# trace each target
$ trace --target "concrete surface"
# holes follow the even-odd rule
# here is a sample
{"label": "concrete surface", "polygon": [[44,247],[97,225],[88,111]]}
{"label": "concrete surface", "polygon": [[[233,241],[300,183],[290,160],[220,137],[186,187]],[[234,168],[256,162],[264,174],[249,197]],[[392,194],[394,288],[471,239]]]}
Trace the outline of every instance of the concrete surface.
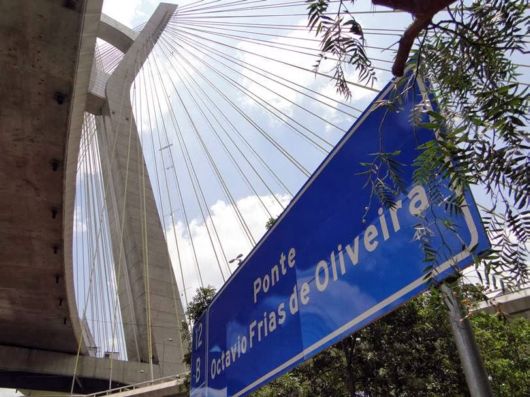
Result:
{"label": "concrete surface", "polygon": [[64,167],[68,126],[70,121],[85,6],[85,1],[48,0],[44,1],[21,0],[0,2],[0,93],[0,145],[2,152],[0,159],[0,301],[0,345],[22,346],[54,351],[74,353],[79,346],[75,331],[80,330],[76,308],[67,301],[69,276],[65,273],[63,229],[64,214],[63,197],[65,186]]}
{"label": "concrete surface", "polygon": [[187,396],[185,389],[180,381],[174,380],[168,382],[152,385],[136,389],[111,394],[108,396],[115,397],[127,397],[131,396],[154,397],[169,397],[167,396],[183,397]]}
{"label": "concrete surface", "polygon": [[[173,3],[160,5],[108,80],[105,92],[106,101],[102,118],[97,122],[99,145],[103,167],[103,173],[107,194],[108,209],[116,271],[119,276],[119,294],[128,356],[129,360],[160,363],[164,376],[185,371],[182,359],[184,353],[180,334],[181,322],[184,318],[182,306],[154,197],[143,155],[130,101],[131,85],[137,73],[176,7]],[[146,325],[151,322],[151,348]],[[145,251],[143,233],[145,228],[147,247]],[[144,224],[144,212],[147,218]],[[140,183],[144,175],[144,182]]]}
{"label": "concrete surface", "polygon": [[471,311],[483,311],[490,314],[494,314],[499,313],[510,316],[522,316],[530,320],[530,285],[525,285],[518,290],[513,292],[509,292],[505,293],[499,292],[493,296],[489,297],[488,301],[480,303],[477,308],[476,308]]}
{"label": "concrete surface", "polygon": [[[54,391],[65,391],[69,393],[75,368],[76,379],[74,392],[86,394],[108,389],[109,383],[109,377],[111,361],[106,359],[82,356],[77,360],[75,355],[55,352],[50,352],[39,350],[5,346],[0,346],[0,357],[8,358],[0,361],[0,383],[3,387],[32,389]],[[112,360],[112,371],[113,387],[136,383],[150,379],[150,364],[124,361]],[[154,378],[162,378],[162,372],[160,366],[156,365],[152,368]]]}
{"label": "concrete surface", "polygon": [[[74,296],[72,252],[72,233],[76,170],[82,121],[87,104],[88,88],[94,57],[94,46],[99,27],[102,0],[1,0],[0,6],[0,146],[3,151],[0,157],[0,342],[0,387],[69,391],[77,362],[75,391],[86,393],[108,388],[110,360],[87,357],[87,352],[80,340],[82,334]],[[150,378],[150,366],[146,363],[113,361],[113,385],[136,383]],[[166,374],[159,365],[153,365],[153,376],[158,377]],[[177,342],[166,340],[160,347],[168,346]],[[75,358],[79,347],[82,356]]]}
{"label": "concrete surface", "polygon": [[98,37],[110,43],[124,53],[126,53],[132,45],[134,41],[138,36],[138,33],[133,30],[110,17],[102,13],[99,26]]}

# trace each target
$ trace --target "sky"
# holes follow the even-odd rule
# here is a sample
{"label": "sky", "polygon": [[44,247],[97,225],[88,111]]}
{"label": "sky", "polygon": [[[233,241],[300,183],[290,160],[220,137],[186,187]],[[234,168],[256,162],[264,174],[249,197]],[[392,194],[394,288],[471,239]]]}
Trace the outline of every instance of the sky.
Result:
{"label": "sky", "polygon": [[[103,13],[107,14],[107,15],[132,28],[146,21],[150,16],[158,4],[160,2],[153,0],[105,0],[103,6]],[[179,2],[168,0],[167,3],[179,3]]]}
{"label": "sky", "polygon": [[[278,12],[289,16],[256,17],[256,11],[236,11],[233,18],[225,19],[223,13],[197,15],[185,10],[185,3],[179,3],[179,17],[168,28],[138,74],[131,91],[131,98],[154,194],[162,221],[182,301],[185,307],[199,286],[211,285],[218,289],[237,267],[238,261],[226,263],[242,254],[243,259],[266,231],[265,224],[270,217],[277,217],[334,145],[390,77],[388,72],[377,71],[378,79],[371,90],[353,87],[351,101],[345,103],[328,78],[315,75],[312,70],[318,51],[318,40],[306,30],[305,6]],[[102,187],[101,169],[93,164],[97,150],[83,151],[84,162],[78,174],[74,252],[78,262],[75,273],[77,298],[80,316],[86,317],[101,350],[113,350],[109,319],[102,320],[101,306],[112,306],[112,296],[99,305],[94,297],[104,296],[105,283],[97,281],[89,294],[87,285],[94,257],[103,267],[94,274],[94,280],[106,279],[114,258],[102,248],[109,245],[107,219],[100,213],[104,205],[100,194],[88,194],[89,188]],[[105,0],[103,13],[132,28],[142,25],[154,11],[159,2],[151,0]],[[100,40],[98,46],[102,64],[107,68],[122,56]],[[369,45],[385,48],[392,43],[386,35],[366,37]],[[247,29],[247,24],[273,24],[279,24],[268,29]],[[331,73],[332,64],[324,60],[319,71],[326,74]],[[388,57],[389,51],[374,50],[374,56],[381,58]],[[370,10],[369,2],[359,2],[359,9]],[[389,17],[382,14],[377,23],[385,24]],[[279,13],[274,9],[264,8],[262,14]],[[252,40],[243,41],[234,36],[243,34]],[[263,76],[265,72],[274,74],[275,81]],[[282,3],[272,0],[263,4]]]}
{"label": "sky", "polygon": [[[270,191],[253,176],[251,182],[257,191],[249,191],[228,154],[216,157],[216,164],[229,179],[239,181],[230,186],[235,203],[230,202],[213,176],[206,153],[202,151],[197,135],[193,135],[191,121],[182,121],[184,131],[181,139],[176,135],[165,137],[160,133],[162,121],[171,119],[170,108],[179,104],[177,90],[182,97],[182,102],[189,103],[189,110],[197,122],[197,129],[205,131],[206,146],[226,144],[245,176],[253,175],[250,165],[259,164],[255,157],[248,165],[237,147],[244,148],[242,139],[232,144],[225,135],[217,138],[198,112],[199,106],[192,101],[200,96],[187,93],[187,85],[176,80],[177,70],[187,81],[200,80],[204,76],[216,81],[220,90],[233,96],[236,105],[249,114],[298,159],[309,172],[313,171],[326,155],[299,138],[285,124],[246,95],[236,95],[237,91],[232,85],[208,68],[207,64],[221,66],[211,58],[208,50],[186,46],[177,49],[187,54],[184,58],[166,59],[176,43],[165,41],[165,47],[156,50],[160,64],[148,63],[136,84],[136,99],[142,98],[143,105],[138,105],[136,118],[141,131],[145,154],[163,222],[183,302],[189,300],[200,283],[198,273],[202,271],[203,282],[219,288],[228,274],[236,268],[237,261],[230,265],[221,264],[220,271],[213,252],[222,255],[218,240],[211,241],[214,227],[221,238],[227,260],[240,254],[247,255],[252,246],[235,220],[235,206],[239,209],[247,224],[254,239],[258,240],[265,231],[265,223],[270,216],[277,216],[307,179],[283,158],[261,137],[232,110],[229,117],[245,126],[243,132],[274,171],[281,172],[289,191],[281,187],[265,169],[260,169],[273,191]],[[211,34],[199,31],[201,26],[188,25],[187,35],[179,36],[182,41],[194,39],[194,35],[234,45],[227,53],[241,62],[252,64],[328,97],[339,99],[330,81],[310,73],[293,72],[293,68],[257,55],[273,58],[281,54],[285,62],[298,65],[312,65],[316,58],[299,53],[285,52],[278,48],[290,43],[316,49],[318,45],[311,41],[314,37],[301,29],[306,23],[306,17],[298,15],[277,20],[295,27],[289,31],[270,29],[272,34],[281,33],[281,37],[268,37],[269,46],[260,45],[258,41],[238,43],[228,38],[213,38]],[[283,118],[309,124],[320,132],[333,145],[343,133],[295,105],[299,104],[346,130],[353,122],[354,118],[262,78],[247,68],[238,68],[226,60],[236,71],[224,70],[229,78],[283,112]],[[146,21],[158,5],[158,0],[105,0],[103,7],[104,13],[130,27],[137,27]],[[373,34],[367,35],[367,44],[372,47],[386,48],[396,41],[396,37],[372,29],[381,27],[398,29],[410,23],[410,18],[402,14],[367,14],[358,16],[359,22]],[[188,204],[189,229],[186,225],[183,211],[178,205],[176,185],[169,185],[167,194],[157,192],[156,177],[162,168],[167,175],[177,175],[183,183],[183,201]],[[205,193],[206,205],[194,204],[193,178],[186,174],[186,155],[178,150],[179,139],[189,142],[189,154]],[[352,99],[348,104],[363,110],[376,93],[367,90],[354,89]],[[158,117],[155,110],[155,96],[162,96],[163,88],[154,83],[151,73],[159,68],[163,71],[160,81],[164,82],[166,102],[159,104]],[[377,59],[391,60],[391,52],[378,49],[369,49],[370,55]],[[87,236],[87,222],[76,217],[76,231],[81,239]],[[390,78],[389,72],[377,71],[378,82],[373,87],[379,90]],[[374,10],[368,0],[356,1],[356,10]],[[0,397],[8,397],[21,395],[11,389],[0,389]],[[160,149],[167,145],[172,145],[173,159]],[[210,98],[221,103],[221,95],[209,90]],[[176,119],[187,120],[185,112],[181,106]],[[248,23],[257,21],[250,18],[243,18],[234,23]],[[374,62],[378,67],[389,68],[389,62]],[[330,65],[324,62],[321,72],[330,72]],[[168,0],[182,7],[193,0],[179,2]],[[177,266],[179,254],[186,266]],[[194,258],[192,243],[197,253],[197,265]],[[234,24],[233,30],[243,29]],[[200,87],[207,87],[205,79]]]}
{"label": "sky", "polygon": [[[228,60],[212,57],[212,50],[201,45],[209,45],[242,63],[254,65],[277,76],[285,76],[296,88],[305,87],[334,100],[344,101],[328,78],[297,70],[292,65],[300,65],[311,70],[316,58],[319,47],[314,35],[306,30],[306,6],[286,10],[264,9],[263,14],[283,13],[291,16],[256,18],[256,11],[237,11],[228,21],[234,25],[230,31],[217,29],[225,14],[186,15],[186,2],[178,4],[184,14],[171,28],[180,33],[154,51],[156,60],[146,62],[133,88],[136,121],[140,128],[145,156],[159,208],[163,216],[170,253],[175,263],[179,254],[186,266],[174,269],[185,301],[199,285],[200,272],[204,273],[203,282],[219,288],[230,269],[221,264],[222,271],[204,269],[218,269],[214,254],[221,255],[219,244],[212,232],[220,235],[227,260],[249,252],[253,242],[245,238],[242,226],[236,223],[234,209],[239,208],[256,242],[265,231],[265,223],[270,216],[277,216],[302,185],[360,113],[321,96],[318,102],[284,86],[285,81],[273,82],[256,72]],[[281,187],[253,155],[238,137],[234,143],[220,125],[208,125],[205,117],[199,113],[198,95],[191,91],[193,81],[199,81],[195,89],[204,88],[214,103],[208,103],[209,110],[217,103],[261,156],[273,172],[280,174],[289,191]],[[130,27],[141,25],[152,13],[159,2],[150,0],[105,0],[102,12]],[[209,88],[206,79],[212,80],[222,93],[226,93],[240,110],[247,114],[298,161],[306,173],[300,171],[273,147],[265,136],[261,135],[224,101],[219,93]],[[351,100],[347,104],[361,110],[367,106],[376,93],[390,78],[389,72],[378,71],[373,91],[353,87]],[[271,36],[252,35],[253,41],[240,41],[227,35],[239,35],[251,23],[293,26],[290,30],[280,27],[264,31]],[[382,15],[359,15],[359,21],[369,27],[407,24],[407,17]],[[190,166],[194,167],[209,207],[199,205],[192,177],[185,170]],[[183,132],[181,136],[159,134],[163,124],[170,123],[173,111]],[[375,34],[367,37],[367,45],[386,48],[397,38]],[[225,177],[234,201],[230,200],[212,174],[212,166],[217,167]],[[161,173],[170,174],[168,196],[156,181]],[[178,204],[176,179],[180,181],[186,215]],[[360,1],[355,7],[359,10],[373,10],[369,1]],[[370,50],[376,58],[389,58],[390,51]],[[319,71],[327,74],[331,73],[332,64],[324,60]],[[265,181],[261,183],[250,167],[255,166]],[[281,49],[293,44],[300,46],[298,52]],[[301,139],[302,134],[310,135],[309,128],[320,136]],[[208,149],[212,152],[215,164],[208,158]],[[310,140],[318,142],[325,150],[317,148]],[[157,98],[169,98],[156,106]],[[159,77],[152,77],[158,69],[163,70]],[[336,107],[346,110],[355,116],[338,111]],[[388,63],[378,62],[388,70]],[[255,97],[263,99],[263,103],[256,102]],[[218,145],[227,145],[225,152]],[[192,245],[198,254],[195,260]],[[199,141],[203,133],[204,145]],[[187,143],[183,151],[181,141]],[[161,152],[160,147],[171,147]],[[158,78],[163,84],[154,83]]]}
{"label": "sky", "polygon": [[[257,12],[264,15],[285,13],[290,16],[255,17],[256,11],[233,11],[233,18],[225,19],[223,13],[195,14],[185,7],[189,2],[179,2],[179,15],[169,26],[138,75],[131,92],[136,122],[139,127],[144,153],[183,303],[187,302],[201,284],[219,288],[238,264],[225,262],[241,254],[245,257],[264,232],[267,219],[278,215],[324,158],[326,154],[390,78],[389,70],[393,53],[387,49],[397,42],[396,32],[411,22],[406,14],[356,14],[365,31],[369,56],[375,59],[377,80],[370,91],[353,86],[351,100],[338,104],[344,101],[328,78],[303,71],[295,67],[312,68],[319,48],[314,36],[306,31],[305,8],[284,10],[264,9]],[[156,0],[105,0],[102,12],[130,27],[137,27],[146,21],[158,5]],[[377,11],[368,0],[355,1],[355,10]],[[272,24],[264,36],[253,34],[252,24]],[[118,54],[102,45],[103,60],[117,59]],[[81,219],[77,230],[81,240],[87,236],[87,226]],[[325,60],[318,71],[325,74],[332,73],[332,64]],[[320,101],[301,95],[301,87],[309,88]],[[286,156],[270,143],[272,139],[288,152]],[[262,76],[264,72],[274,73],[276,82]],[[281,49],[294,44],[298,46],[296,52]],[[241,41],[236,37],[242,33],[253,40]],[[294,166],[288,155],[292,155],[303,170]],[[485,196],[477,189],[477,197],[480,202]],[[295,90],[287,88],[282,77],[286,79]],[[259,128],[246,120],[247,115]],[[240,216],[246,223],[237,222]],[[352,72],[348,78],[356,80]]]}
{"label": "sky", "polygon": [[[218,264],[216,258],[224,254],[227,260],[248,252],[254,243],[245,237],[244,226],[236,224],[237,210],[246,221],[253,239],[257,241],[265,231],[264,225],[269,216],[277,216],[324,158],[326,153],[352,124],[360,113],[336,104],[328,98],[318,102],[261,75],[263,70],[285,78],[299,87],[306,87],[318,94],[344,102],[328,78],[297,70],[293,65],[311,68],[315,61],[319,43],[305,28],[307,22],[305,5],[297,8],[250,10],[236,4],[229,7],[231,18],[220,8],[212,9],[211,2],[192,3],[203,12],[190,11],[189,2],[179,2],[179,16],[169,27],[143,68],[133,86],[131,95],[135,104],[135,114],[159,210],[161,214],[182,297],[187,301],[199,284],[199,279],[218,288],[234,265]],[[352,97],[346,104],[364,110],[379,89],[390,80],[390,68],[393,52],[386,50],[400,38],[396,34],[411,22],[410,16],[403,13],[369,13],[388,9],[374,7],[369,0],[358,0],[352,10],[369,12],[355,15],[365,31],[367,52],[375,61],[377,79],[371,91],[352,86]],[[148,19],[158,5],[156,0],[105,0],[103,12],[130,27],[139,26]],[[236,111],[235,107],[249,116],[298,161],[304,171],[298,169]],[[231,142],[229,122],[210,123],[200,108],[209,113],[217,105],[237,127],[241,127],[241,136]],[[278,185],[273,176],[245,146],[243,139],[247,140],[266,161],[272,172],[280,174],[288,189]],[[255,35],[249,24],[279,24],[265,31],[268,37]],[[308,132],[316,131],[319,138],[310,137],[327,148],[324,152],[307,139],[299,137]],[[332,63],[323,60],[319,72],[332,73]],[[215,174],[216,168],[225,178],[231,198]],[[253,40],[241,41],[235,37],[243,32]],[[218,56],[214,51],[220,51],[240,64]],[[251,167],[256,167],[265,181],[259,181]],[[231,108],[223,98],[224,93],[235,103]],[[293,44],[299,46],[296,51],[281,49]],[[241,63],[253,65],[261,70],[242,67]],[[355,116],[339,112],[338,108],[353,112]],[[208,83],[213,81],[218,91],[209,88]],[[477,189],[477,197],[480,202],[484,195]],[[179,135],[165,129],[181,129]],[[180,189],[182,196],[180,202],[176,198]],[[205,95],[203,100],[199,94],[203,88]],[[163,177],[169,180],[164,188]],[[221,252],[219,240],[226,252]],[[175,263],[185,263],[182,269]],[[260,104],[254,97],[264,99]],[[356,80],[351,72],[349,79]],[[331,121],[333,126],[321,121]]]}

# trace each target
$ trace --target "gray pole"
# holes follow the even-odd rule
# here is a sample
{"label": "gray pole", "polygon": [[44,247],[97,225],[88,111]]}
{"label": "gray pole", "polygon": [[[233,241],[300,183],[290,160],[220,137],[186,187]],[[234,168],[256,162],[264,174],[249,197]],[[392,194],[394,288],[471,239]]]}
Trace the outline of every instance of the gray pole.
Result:
{"label": "gray pole", "polygon": [[476,345],[470,323],[468,319],[464,317],[459,301],[450,287],[443,282],[441,289],[444,300],[448,308],[448,313],[452,331],[469,390],[471,397],[492,397],[493,395],[489,381],[477,345]]}

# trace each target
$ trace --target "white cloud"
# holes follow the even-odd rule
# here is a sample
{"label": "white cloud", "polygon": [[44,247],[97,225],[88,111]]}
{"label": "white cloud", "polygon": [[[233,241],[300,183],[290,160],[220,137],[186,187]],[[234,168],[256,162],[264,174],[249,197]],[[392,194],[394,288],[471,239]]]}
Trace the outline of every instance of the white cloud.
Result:
{"label": "white cloud", "polygon": [[[338,94],[333,81],[328,80],[328,81],[323,82],[315,89],[321,94],[337,101],[352,104],[358,109],[365,109],[378,93],[376,92],[351,85],[350,87],[352,95],[350,101],[346,101],[345,98]],[[344,126],[346,122],[353,123],[354,120],[348,115],[338,111],[337,107],[333,101],[329,99],[320,97],[319,99],[333,106],[322,106],[319,113],[323,118],[336,125],[340,125]],[[375,89],[379,90],[386,84],[385,80],[381,78],[381,71],[376,71],[377,80],[374,85]],[[328,123],[325,127],[326,133],[331,133],[335,128]],[[349,73],[347,79],[351,81],[355,81],[354,73]],[[356,112],[350,109],[345,109],[349,112]]]}
{"label": "white cloud", "polygon": [[143,2],[143,0],[105,0],[103,6],[103,13],[118,21],[127,26],[131,27],[133,26],[133,22],[137,14],[137,10]]}
{"label": "white cloud", "polygon": [[[179,252],[188,300],[192,298],[197,288],[201,285],[192,247],[192,239],[197,257],[198,267],[201,273],[204,285],[212,285],[218,289],[224,282],[210,241],[209,230],[214,242],[225,278],[229,276],[227,267],[214,233],[213,224],[215,226],[227,258],[229,260],[240,254],[247,255],[252,248],[237,219],[232,205],[220,200],[210,207],[211,218],[206,219],[206,223],[196,218],[190,221],[191,240],[183,222],[179,221],[176,225],[167,228],[166,233],[169,251],[173,262],[176,277],[184,304],[183,290],[181,271],[179,267]],[[281,208],[277,201],[281,202],[285,208],[291,199],[288,195],[277,195],[275,199],[271,194],[262,196],[248,196],[237,201],[237,205],[256,242],[266,231],[265,225],[269,216],[263,208],[261,201],[265,204],[273,216],[281,214]],[[234,263],[230,267],[232,272],[238,265]],[[178,243],[178,253],[175,241],[175,233]]]}
{"label": "white cloud", "polygon": [[[291,31],[283,37],[270,40],[270,46],[246,42],[242,42],[237,46],[242,51],[239,57],[244,62],[258,67],[298,85],[292,87],[299,91],[305,91],[300,87],[305,87],[331,98],[331,100],[318,95],[318,99],[333,106],[324,106],[285,86],[280,78],[281,83],[276,83],[265,77],[260,76],[246,68],[242,68],[242,84],[255,95],[292,117],[297,107],[293,102],[311,110],[323,118],[337,124],[348,119],[331,107],[337,106],[335,101],[352,103],[363,109],[376,94],[373,90],[365,89],[355,85],[350,85],[352,96],[348,102],[342,95],[338,94],[333,79],[321,75],[317,75],[312,71],[320,49],[319,43],[314,34],[306,29],[306,19],[302,18],[296,24],[297,28]],[[326,75],[333,75],[334,61],[330,60],[322,60],[318,71]],[[345,66],[346,80],[354,83],[358,82],[357,75],[353,68]],[[373,88],[380,89],[386,82],[381,71],[376,71],[377,80]],[[259,107],[254,101],[245,96],[241,96],[241,100],[246,107]],[[326,130],[334,129],[331,125],[327,125]],[[312,97],[317,97],[314,93],[306,92]],[[303,48],[292,48],[297,45]],[[270,59],[276,59],[282,62],[277,62]]]}
{"label": "white cloud", "polygon": [[[161,2],[158,0],[105,0],[103,6],[103,13],[113,18],[127,26],[133,28],[148,20],[154,11]],[[177,0],[166,0],[165,3],[177,3]]]}
{"label": "white cloud", "polygon": [[77,204],[74,213],[74,224],[73,229],[74,233],[83,233],[87,231],[87,225],[81,214],[81,204]]}
{"label": "white cloud", "polygon": [[15,397],[22,396],[22,394],[15,389],[1,388],[0,389],[0,397]]}
{"label": "white cloud", "polygon": [[159,2],[155,0],[105,0],[103,6],[103,13],[109,16],[127,26],[132,28],[145,20],[147,20],[157,6]]}
{"label": "white cloud", "polygon": [[[294,83],[304,86],[311,86],[314,82],[316,77],[313,73],[294,68],[288,64],[310,69],[316,57],[300,53],[303,52],[311,53],[318,48],[318,42],[306,40],[314,37],[306,29],[300,29],[292,31],[283,37],[270,40],[270,46],[247,42],[242,42],[238,45],[239,49],[248,52],[242,52],[240,57],[242,61],[259,67],[274,75],[283,77]],[[276,83],[267,78],[260,76],[245,67],[242,71],[244,77],[243,84],[255,95],[285,112],[292,113],[293,104],[288,101],[295,102],[300,94],[293,90],[285,87],[282,83]],[[308,49],[299,49],[299,53],[291,51],[293,45],[308,47]],[[306,24],[305,19],[299,21],[296,25],[302,27]],[[258,106],[252,101],[247,99],[247,105]],[[271,89],[263,88],[260,84]],[[273,59],[281,61],[276,63]]]}

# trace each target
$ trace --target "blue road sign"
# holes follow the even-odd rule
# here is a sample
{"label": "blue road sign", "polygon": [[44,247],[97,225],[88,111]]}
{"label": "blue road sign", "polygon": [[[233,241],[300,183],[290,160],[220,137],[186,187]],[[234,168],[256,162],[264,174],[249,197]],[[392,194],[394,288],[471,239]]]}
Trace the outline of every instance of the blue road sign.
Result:
{"label": "blue road sign", "polygon": [[[473,255],[490,247],[470,192],[464,192],[464,204],[458,214],[447,212],[443,199],[452,195],[447,183],[440,181],[423,186],[413,182],[413,162],[419,154],[418,145],[433,138],[433,131],[411,125],[411,115],[417,105],[430,106],[420,81],[403,96],[401,112],[392,111],[386,106],[380,106],[380,101],[389,98],[397,92],[392,83],[385,88],[329,155],[293,200],[281,216],[219,292],[207,311],[194,327],[192,357],[192,396],[242,396],[394,309],[427,288],[425,277],[425,240],[436,253],[435,272],[439,281],[473,262]],[[395,153],[395,159],[400,165],[405,188],[392,208],[383,208],[372,193],[372,186],[367,184],[366,163],[372,163],[376,152]],[[381,165],[378,175],[383,177],[387,170]]]}

